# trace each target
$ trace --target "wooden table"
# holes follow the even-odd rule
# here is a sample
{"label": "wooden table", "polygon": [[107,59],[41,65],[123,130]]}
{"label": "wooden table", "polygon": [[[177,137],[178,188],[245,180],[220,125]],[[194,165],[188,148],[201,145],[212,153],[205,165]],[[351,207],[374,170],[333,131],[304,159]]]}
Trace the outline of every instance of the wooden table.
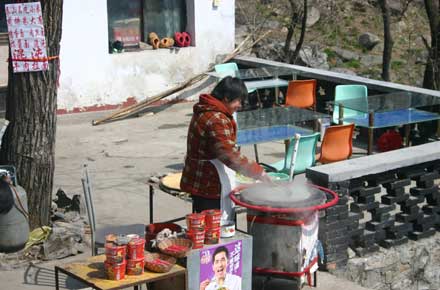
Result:
{"label": "wooden table", "polygon": [[125,279],[117,281],[107,279],[104,270],[104,265],[105,255],[100,255],[98,256],[91,257],[84,261],[75,262],[59,266],[55,266],[55,276],[56,290],[60,289],[59,282],[59,272],[63,273],[82,282],[95,289],[102,290],[111,290],[128,288],[133,286],[137,290],[140,285],[166,279],[177,276],[184,275],[185,283],[185,289],[187,286],[187,273],[185,268],[178,265],[174,265],[170,272],[164,273],[156,273],[147,271],[143,274],[134,276],[126,275]]}

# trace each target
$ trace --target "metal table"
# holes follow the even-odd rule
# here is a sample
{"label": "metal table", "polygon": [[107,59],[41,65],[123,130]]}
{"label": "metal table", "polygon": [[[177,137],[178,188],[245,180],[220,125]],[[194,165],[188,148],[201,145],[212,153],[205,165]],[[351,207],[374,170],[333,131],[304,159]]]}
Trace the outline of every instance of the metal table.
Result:
{"label": "metal table", "polygon": [[[372,154],[374,134],[373,133],[374,129],[398,126],[405,126],[405,142],[408,147],[409,143],[410,124],[414,124],[429,121],[440,120],[440,113],[430,111],[432,106],[440,105],[440,98],[433,96],[422,94],[402,91],[392,93],[368,96],[367,103],[358,99],[351,99],[335,102],[329,102],[330,105],[339,106],[339,123],[341,124],[345,122],[354,124],[359,127],[368,128],[368,154]],[[344,108],[347,112],[347,109],[357,112],[357,115],[344,116]],[[439,134],[437,129],[437,136]]]}
{"label": "metal table", "polygon": [[279,140],[288,140],[292,138],[297,134],[306,135],[310,134],[317,130],[317,121],[325,119],[330,119],[329,115],[309,110],[293,107],[275,107],[250,111],[238,112],[237,117],[238,132],[237,133],[237,146],[250,145],[254,145],[256,161],[259,162],[257,144],[267,142]]}
{"label": "metal table", "polygon": [[278,77],[282,76],[291,77],[292,79],[296,79],[296,72],[293,70],[288,68],[270,67],[261,67],[257,68],[240,69],[237,71],[229,71],[221,73],[214,72],[206,73],[209,75],[221,79],[227,76],[231,76],[239,78],[243,80],[248,90],[248,91],[253,90],[275,88],[275,101],[278,105],[279,89],[281,87],[288,87],[288,81]]}

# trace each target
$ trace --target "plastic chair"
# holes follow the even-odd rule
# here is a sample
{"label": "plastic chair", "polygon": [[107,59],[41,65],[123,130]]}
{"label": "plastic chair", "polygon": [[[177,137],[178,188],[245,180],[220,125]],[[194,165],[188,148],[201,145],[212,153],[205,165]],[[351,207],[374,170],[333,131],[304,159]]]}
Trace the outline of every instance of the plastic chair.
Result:
{"label": "plastic chair", "polygon": [[339,125],[328,127],[325,132],[321,146],[321,152],[318,161],[323,164],[328,163],[344,160],[349,158],[352,154],[352,139],[354,128],[354,124],[347,124],[345,125]]}
{"label": "plastic chair", "polygon": [[[305,172],[307,168],[314,166],[316,161],[315,158],[316,147],[320,134],[321,133],[312,133],[314,134],[301,136],[300,135],[296,156],[293,161],[293,175],[299,174]],[[292,154],[294,154],[295,139],[291,139],[284,159],[277,162],[269,165],[261,164],[267,171],[274,171],[279,173],[283,173],[289,175],[292,164]]]}
{"label": "plastic chair", "polygon": [[[227,63],[214,65],[216,66],[214,68],[217,73],[220,74],[225,77],[226,76],[239,77],[239,69],[237,63],[233,62],[231,62]],[[247,91],[249,92],[247,93],[252,93],[256,91],[256,89],[252,89]]]}
{"label": "plastic chair", "polygon": [[[364,106],[365,111],[367,110],[368,106],[368,88],[364,85],[338,85],[335,89],[335,102],[340,101],[351,99],[358,99],[361,105]],[[350,117],[361,116],[366,116],[365,112],[362,112],[354,110],[348,108],[344,108],[343,114],[344,118]],[[333,113],[333,122],[339,125],[339,106],[335,103]],[[346,124],[346,122],[343,123]]]}
{"label": "plastic chair", "polygon": [[125,235],[130,234],[137,234],[141,237],[145,237],[145,224],[134,224],[119,226],[112,226],[101,228],[96,228],[96,223],[93,200],[92,195],[92,187],[87,165],[85,163],[84,166],[83,176],[81,179],[82,182],[87,211],[91,233],[92,255],[94,256],[98,254],[98,248],[104,248],[105,242],[105,236],[109,234]]}
{"label": "plastic chair", "polygon": [[232,62],[228,63],[214,65],[216,66],[214,68],[216,72],[225,76],[230,76],[235,77],[239,70],[238,66],[235,62]]}
{"label": "plastic chair", "polygon": [[286,106],[291,106],[301,108],[312,108],[314,111],[316,108],[316,92],[317,82],[314,78],[309,80],[293,80],[289,82],[286,95]]}

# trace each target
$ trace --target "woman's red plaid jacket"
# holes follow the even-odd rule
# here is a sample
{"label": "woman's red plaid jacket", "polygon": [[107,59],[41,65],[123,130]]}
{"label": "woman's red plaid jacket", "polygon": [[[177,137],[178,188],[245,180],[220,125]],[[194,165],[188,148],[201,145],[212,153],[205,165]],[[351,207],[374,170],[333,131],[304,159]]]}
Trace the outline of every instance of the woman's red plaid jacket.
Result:
{"label": "woman's red plaid jacket", "polygon": [[212,199],[216,199],[220,197],[221,187],[218,174],[214,166],[208,161],[216,158],[233,170],[238,172],[243,175],[254,178],[260,178],[263,172],[263,168],[254,162],[241,155],[236,146],[236,142],[237,126],[231,114],[225,105],[220,101],[210,95],[201,95],[198,103],[194,105],[193,112],[194,113],[189,127],[187,139],[187,154],[185,160],[185,164],[180,186],[183,191],[194,195]]}

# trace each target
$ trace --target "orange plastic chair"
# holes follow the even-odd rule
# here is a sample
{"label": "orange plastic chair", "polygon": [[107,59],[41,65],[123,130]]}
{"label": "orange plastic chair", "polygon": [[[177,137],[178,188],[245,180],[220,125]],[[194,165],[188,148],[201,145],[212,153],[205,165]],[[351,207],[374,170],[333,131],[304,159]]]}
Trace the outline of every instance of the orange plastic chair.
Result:
{"label": "orange plastic chair", "polygon": [[323,140],[321,146],[321,152],[318,161],[323,164],[328,163],[344,160],[349,158],[352,154],[352,139],[354,128],[354,124],[348,124],[344,125],[340,125],[328,127],[325,132]]}
{"label": "orange plastic chair", "polygon": [[317,82],[314,78],[309,80],[293,80],[289,82],[287,91],[286,96],[286,106],[291,106],[301,108],[312,108],[314,111],[316,108],[316,94]]}

